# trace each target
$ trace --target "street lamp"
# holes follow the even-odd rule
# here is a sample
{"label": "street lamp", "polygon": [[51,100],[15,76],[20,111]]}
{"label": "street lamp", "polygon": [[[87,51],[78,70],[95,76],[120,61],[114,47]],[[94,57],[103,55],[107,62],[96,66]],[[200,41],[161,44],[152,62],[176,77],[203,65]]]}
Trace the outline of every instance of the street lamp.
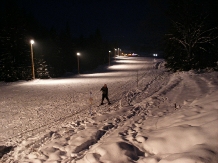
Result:
{"label": "street lamp", "polygon": [[35,74],[34,65],[33,52],[33,48],[34,40],[30,40],[31,48],[31,53],[32,67],[32,76],[34,80],[35,78]]}
{"label": "street lamp", "polygon": [[117,49],[115,47],[114,49],[114,58],[116,61],[116,53]]}
{"label": "street lamp", "polygon": [[80,53],[77,53],[78,66],[78,74],[80,74],[79,69],[79,59]]}
{"label": "street lamp", "polygon": [[109,51],[109,67],[110,65],[110,55],[111,51]]}
{"label": "street lamp", "polygon": [[115,55],[116,58],[116,53],[117,49],[116,48],[114,49],[115,51],[114,53]]}

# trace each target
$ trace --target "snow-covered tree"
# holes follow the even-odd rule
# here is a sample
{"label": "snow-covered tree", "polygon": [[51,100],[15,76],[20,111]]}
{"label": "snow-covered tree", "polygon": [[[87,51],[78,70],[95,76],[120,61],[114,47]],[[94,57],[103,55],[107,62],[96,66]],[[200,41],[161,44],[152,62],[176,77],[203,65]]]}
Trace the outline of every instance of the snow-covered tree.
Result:
{"label": "snow-covered tree", "polygon": [[199,6],[193,1],[188,1],[191,3],[181,3],[184,1],[174,4],[174,14],[171,19],[172,25],[168,35],[166,35],[166,56],[167,66],[174,70],[183,70],[198,69],[210,67],[215,67],[218,59],[218,51],[217,47],[218,43],[218,24],[215,23],[209,24],[207,19],[210,17],[209,13],[203,12]]}
{"label": "snow-covered tree", "polygon": [[45,63],[47,62],[42,59],[39,59],[36,65],[36,72],[37,78],[44,79],[50,78],[49,70],[48,69],[48,65]]}

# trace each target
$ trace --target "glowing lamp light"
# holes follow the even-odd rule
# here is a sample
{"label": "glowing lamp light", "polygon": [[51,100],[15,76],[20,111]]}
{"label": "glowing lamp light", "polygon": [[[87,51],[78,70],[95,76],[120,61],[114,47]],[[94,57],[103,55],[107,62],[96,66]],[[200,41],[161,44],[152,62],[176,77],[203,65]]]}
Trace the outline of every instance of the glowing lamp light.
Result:
{"label": "glowing lamp light", "polygon": [[158,56],[158,54],[153,54],[153,56]]}
{"label": "glowing lamp light", "polygon": [[80,54],[81,53],[77,52],[77,56],[78,68],[78,74],[80,74],[79,62],[79,58]]}
{"label": "glowing lamp light", "polygon": [[31,46],[31,54],[32,68],[32,78],[35,79],[35,74],[34,63],[33,52],[33,48],[34,40],[30,40]]}

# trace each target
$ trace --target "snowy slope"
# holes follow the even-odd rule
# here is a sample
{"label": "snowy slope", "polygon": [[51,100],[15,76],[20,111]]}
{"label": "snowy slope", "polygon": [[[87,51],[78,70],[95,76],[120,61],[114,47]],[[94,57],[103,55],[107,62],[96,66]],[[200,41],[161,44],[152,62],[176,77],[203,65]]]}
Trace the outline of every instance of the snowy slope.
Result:
{"label": "snowy slope", "polygon": [[[111,67],[101,67],[91,74],[83,74],[79,76],[65,79],[36,80],[28,82],[19,82],[7,84],[1,82],[0,112],[1,124],[0,145],[14,146],[13,150],[2,157],[1,162],[26,162],[37,163],[41,162],[92,163],[130,163],[134,162],[141,163],[218,163],[218,122],[218,72],[213,72],[207,73],[183,72],[171,74],[164,69],[162,60],[154,60],[151,58],[135,57],[137,58],[118,57]],[[112,106],[105,105],[98,107],[101,99],[101,94],[100,89],[106,83],[109,87],[109,97],[112,102]]]}

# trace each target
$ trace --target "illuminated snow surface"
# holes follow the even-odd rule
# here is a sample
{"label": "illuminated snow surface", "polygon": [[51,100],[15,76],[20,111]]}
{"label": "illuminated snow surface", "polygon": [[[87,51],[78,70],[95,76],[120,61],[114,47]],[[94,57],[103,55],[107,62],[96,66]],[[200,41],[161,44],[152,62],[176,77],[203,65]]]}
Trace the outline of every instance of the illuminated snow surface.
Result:
{"label": "illuminated snow surface", "polygon": [[[170,73],[165,70],[163,61],[157,59],[138,57],[133,58],[119,57],[112,63],[110,67],[103,66],[96,69],[95,73],[84,74],[62,79],[57,79],[26,81],[11,83],[0,83],[0,90],[1,94],[0,99],[0,145],[5,146],[12,147],[12,150],[3,156],[0,161],[4,163],[48,163],[218,163],[218,72],[203,72],[199,73],[192,71],[186,72]],[[109,97],[112,103],[111,105],[104,104],[103,106],[98,107],[101,100],[101,94],[100,89],[106,83],[109,87]]]}

